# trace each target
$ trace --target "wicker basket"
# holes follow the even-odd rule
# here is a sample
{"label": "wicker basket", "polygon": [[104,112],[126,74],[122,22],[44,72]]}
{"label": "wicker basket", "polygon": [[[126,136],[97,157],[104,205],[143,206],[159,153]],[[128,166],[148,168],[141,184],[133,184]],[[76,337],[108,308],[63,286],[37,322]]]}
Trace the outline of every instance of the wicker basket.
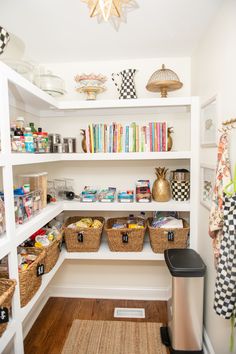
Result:
{"label": "wicker basket", "polygon": [[62,235],[58,236],[57,237],[49,246],[43,248],[45,251],[45,258],[44,265],[45,263],[44,273],[47,273],[51,271],[55,265],[59,257],[61,249]]}
{"label": "wicker basket", "polygon": [[153,218],[149,218],[148,221],[148,225],[150,241],[153,252],[158,253],[163,253],[165,249],[176,248],[187,248],[190,229],[188,224],[183,218],[183,225],[184,227],[180,229],[158,228],[151,227],[152,222]]}
{"label": "wicker basket", "polygon": [[19,272],[19,276],[20,292],[21,307],[23,307],[30,301],[37,291],[41,285],[42,277],[37,275],[37,271],[38,265],[44,264],[45,258],[45,251],[46,250],[32,247],[22,247],[25,249],[31,254],[33,254],[37,256],[36,260],[32,263],[31,263],[27,269],[21,272]]}
{"label": "wicker basket", "polygon": [[[5,279],[0,279],[0,307],[3,308],[7,308],[8,310],[8,314],[10,313],[11,305],[12,298],[14,293],[16,282],[15,280]],[[3,332],[6,330],[7,326],[8,323],[1,323],[0,326],[0,336],[2,336]]]}
{"label": "wicker basket", "polygon": [[[143,229],[131,229],[127,228],[121,229],[112,229],[112,227],[117,221],[123,223],[121,222],[127,223],[128,218],[111,218],[107,220],[106,226],[106,230],[109,248],[112,252],[141,252],[143,248],[144,239],[146,228],[146,221],[145,226]],[[143,221],[143,218],[134,218],[135,222],[139,221]]]}
{"label": "wicker basket", "polygon": [[101,242],[101,238],[104,224],[105,220],[101,217],[88,217],[92,219],[92,220],[97,219],[102,223],[102,227],[98,228],[80,228],[76,230],[71,229],[66,226],[71,225],[69,224],[75,223],[84,218],[88,218],[85,216],[77,216],[73,217],[69,217],[66,221],[64,225],[64,236],[66,247],[68,252],[98,252]]}

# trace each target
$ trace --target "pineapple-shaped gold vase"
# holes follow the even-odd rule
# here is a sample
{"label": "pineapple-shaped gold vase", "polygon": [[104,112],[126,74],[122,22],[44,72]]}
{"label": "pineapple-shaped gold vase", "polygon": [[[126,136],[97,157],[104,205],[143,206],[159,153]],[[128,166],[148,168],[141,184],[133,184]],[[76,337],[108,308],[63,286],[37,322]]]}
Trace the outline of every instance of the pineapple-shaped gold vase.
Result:
{"label": "pineapple-shaped gold vase", "polygon": [[169,169],[159,167],[155,169],[157,178],[154,183],[153,185],[152,192],[153,199],[158,202],[166,202],[170,200],[171,198],[171,193],[170,184],[168,180],[166,178],[166,174],[168,170]]}

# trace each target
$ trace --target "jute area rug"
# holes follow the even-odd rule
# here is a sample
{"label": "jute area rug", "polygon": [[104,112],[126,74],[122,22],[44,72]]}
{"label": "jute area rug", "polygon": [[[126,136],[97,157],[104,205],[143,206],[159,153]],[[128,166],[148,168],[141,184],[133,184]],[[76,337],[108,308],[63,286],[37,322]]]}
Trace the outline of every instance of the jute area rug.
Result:
{"label": "jute area rug", "polygon": [[167,354],[166,347],[161,343],[160,334],[160,328],[161,324],[157,323],[132,322],[118,321],[104,321],[82,320],[74,320],[63,348],[62,354]]}

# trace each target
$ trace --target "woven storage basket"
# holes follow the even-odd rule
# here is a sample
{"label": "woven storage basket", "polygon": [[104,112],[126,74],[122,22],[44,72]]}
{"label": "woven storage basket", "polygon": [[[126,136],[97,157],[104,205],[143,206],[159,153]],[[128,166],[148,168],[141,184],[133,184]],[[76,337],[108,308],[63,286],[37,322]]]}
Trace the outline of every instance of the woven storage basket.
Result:
{"label": "woven storage basket", "polygon": [[[0,279],[0,307],[9,309],[8,310],[8,314],[10,313],[11,305],[12,298],[14,293],[16,282],[15,280],[5,279]],[[2,336],[3,332],[6,330],[7,326],[8,323],[1,323],[0,326],[0,336]]]}
{"label": "woven storage basket", "polygon": [[48,246],[43,248],[45,251],[45,258],[44,265],[45,263],[44,273],[46,273],[50,272],[55,265],[59,257],[61,249],[62,237],[61,235],[56,237],[58,238],[56,239]]}
{"label": "woven storage basket", "polygon": [[163,253],[165,249],[176,248],[187,248],[188,244],[188,240],[190,229],[188,224],[183,218],[183,225],[184,227],[180,229],[158,228],[151,227],[152,222],[153,218],[149,218],[148,221],[149,236],[151,245],[153,252],[158,253]]}
{"label": "woven storage basket", "polygon": [[[111,218],[107,220],[106,226],[106,230],[109,248],[112,252],[138,252],[142,251],[143,247],[144,239],[146,228],[146,221],[143,229],[131,229],[127,228],[121,229],[112,229],[113,223],[122,222],[127,223],[128,218]],[[143,219],[137,217],[133,219],[135,222],[139,221],[143,221]]]}
{"label": "woven storage basket", "polygon": [[37,269],[38,265],[44,264],[45,258],[45,251],[46,250],[37,248],[31,247],[22,247],[25,249],[31,254],[33,254],[37,256],[36,260],[31,264],[29,266],[26,270],[19,272],[19,278],[21,307],[24,307],[32,298],[40,287],[42,280],[42,276],[38,276],[37,273]]}
{"label": "woven storage basket", "polygon": [[98,252],[101,242],[101,238],[105,220],[101,217],[87,217],[93,220],[97,219],[102,223],[102,227],[98,228],[80,228],[76,230],[71,229],[66,226],[71,225],[69,224],[75,223],[84,218],[88,218],[85,216],[77,216],[73,217],[69,217],[66,221],[64,225],[64,236],[66,247],[68,252]]}

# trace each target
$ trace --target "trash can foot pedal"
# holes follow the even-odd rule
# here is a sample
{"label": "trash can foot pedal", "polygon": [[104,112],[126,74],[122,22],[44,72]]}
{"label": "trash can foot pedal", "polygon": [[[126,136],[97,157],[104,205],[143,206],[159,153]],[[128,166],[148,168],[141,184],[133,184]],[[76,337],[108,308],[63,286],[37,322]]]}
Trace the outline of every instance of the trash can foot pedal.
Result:
{"label": "trash can foot pedal", "polygon": [[161,340],[163,344],[164,345],[168,347],[170,347],[171,343],[170,345],[170,340],[168,331],[168,327],[160,327],[160,332]]}

